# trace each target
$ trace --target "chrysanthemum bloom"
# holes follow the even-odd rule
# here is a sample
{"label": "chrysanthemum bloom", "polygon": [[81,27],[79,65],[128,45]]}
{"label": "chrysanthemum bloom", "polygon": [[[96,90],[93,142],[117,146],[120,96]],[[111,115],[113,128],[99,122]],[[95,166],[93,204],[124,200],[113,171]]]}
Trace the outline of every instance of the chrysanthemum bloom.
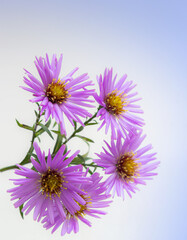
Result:
{"label": "chrysanthemum bloom", "polygon": [[114,139],[111,139],[111,145],[105,142],[109,150],[108,152],[104,147],[103,149],[104,151],[99,154],[95,154],[100,158],[95,160],[94,160],[98,165],[104,167],[105,173],[110,175],[104,184],[108,187],[106,193],[109,193],[113,188],[113,198],[116,192],[118,196],[122,196],[124,200],[124,189],[131,198],[131,192],[135,192],[138,188],[136,187],[140,184],[146,184],[145,180],[153,179],[151,177],[158,174],[153,172],[152,171],[158,167],[159,162],[153,161],[156,159],[155,154],[157,153],[146,153],[153,148],[152,147],[151,144],[146,146],[142,148],[139,148],[143,140],[145,139],[146,135],[141,136],[141,133],[136,133],[128,135],[130,136],[123,141],[120,135],[117,137],[117,141],[114,141]]}
{"label": "chrysanthemum bloom", "polygon": [[24,177],[19,179],[11,179],[17,187],[16,187],[7,191],[11,193],[12,200],[19,199],[14,205],[18,207],[24,204],[22,211],[28,214],[34,208],[34,219],[39,221],[46,211],[47,211],[50,223],[54,223],[54,215],[53,206],[55,206],[58,212],[62,219],[66,219],[66,215],[62,204],[66,207],[71,214],[73,214],[81,209],[80,205],[84,205],[86,202],[82,196],[84,195],[84,192],[75,185],[88,182],[88,178],[84,177],[83,174],[82,169],[80,165],[67,167],[67,166],[75,157],[79,151],[78,151],[70,157],[66,158],[70,151],[63,155],[65,147],[64,145],[61,147],[53,159],[51,157],[50,150],[46,162],[45,157],[45,152],[42,153],[37,143],[34,143],[34,146],[39,162],[31,158],[32,163],[36,171],[23,166],[17,165],[21,169],[15,170],[16,174]]}
{"label": "chrysanthemum bloom", "polygon": [[66,133],[64,123],[64,115],[70,121],[73,126],[73,120],[74,120],[82,125],[84,125],[80,117],[89,117],[92,115],[83,107],[94,107],[89,103],[94,101],[88,99],[90,95],[93,95],[93,90],[85,89],[92,85],[91,81],[87,81],[89,78],[87,74],[84,74],[73,79],[73,74],[79,69],[76,68],[66,76],[61,78],[59,76],[61,68],[62,60],[62,54],[58,61],[56,55],[53,55],[51,63],[47,54],[46,53],[46,58],[36,58],[35,64],[39,74],[42,81],[42,83],[29,72],[25,70],[28,77],[24,77],[24,82],[30,87],[21,87],[24,89],[33,93],[34,99],[30,100],[33,102],[40,102],[42,107],[41,113],[45,110],[45,114],[46,122],[50,115],[55,118],[56,122],[60,124],[61,128],[61,134]]}
{"label": "chrysanthemum bloom", "polygon": [[116,140],[116,132],[120,133],[123,137],[127,137],[127,132],[130,132],[132,128],[140,129],[144,125],[143,119],[135,115],[136,114],[143,113],[139,105],[133,104],[142,98],[137,97],[137,92],[130,93],[135,86],[132,81],[126,81],[127,75],[122,76],[118,81],[116,81],[117,75],[113,78],[113,71],[106,68],[103,76],[103,78],[101,74],[97,79],[100,91],[99,95],[95,94],[94,96],[97,102],[100,104],[101,108],[98,112],[97,116],[100,116],[100,120],[103,121],[99,129],[106,125],[105,131],[106,135],[110,126],[112,131],[112,135]]}
{"label": "chrysanthemum bloom", "polygon": [[61,235],[64,235],[66,233],[70,234],[72,231],[76,234],[79,230],[79,220],[82,220],[81,221],[89,226],[91,226],[91,222],[86,218],[89,216],[99,218],[98,214],[99,215],[103,215],[107,213],[105,212],[100,210],[100,208],[108,207],[109,205],[112,201],[105,201],[111,196],[105,194],[106,188],[103,182],[100,182],[102,178],[103,177],[100,177],[98,173],[94,173],[90,178],[91,178],[92,183],[88,183],[86,184],[84,183],[80,185],[80,189],[82,189],[85,193],[85,195],[79,195],[85,200],[86,204],[80,204],[78,205],[82,208],[73,214],[71,214],[64,206],[64,209],[66,213],[66,217],[65,221],[59,214],[57,210],[54,224],[52,224],[48,221],[48,217],[46,214],[46,217],[41,221],[44,223],[44,227],[47,229],[53,227],[52,232],[56,231],[60,226],[61,228]]}

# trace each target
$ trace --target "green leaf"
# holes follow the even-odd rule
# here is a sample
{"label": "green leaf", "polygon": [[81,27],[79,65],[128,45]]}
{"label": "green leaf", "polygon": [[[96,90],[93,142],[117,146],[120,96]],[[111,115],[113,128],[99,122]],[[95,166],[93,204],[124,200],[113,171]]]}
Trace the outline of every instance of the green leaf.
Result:
{"label": "green leaf", "polygon": [[52,129],[53,128],[57,125],[57,122],[54,122]]}
{"label": "green leaf", "polygon": [[95,120],[92,121],[94,122],[89,122],[85,124],[86,126],[91,125],[95,125],[99,123]]}
{"label": "green leaf", "polygon": [[[83,155],[82,155],[85,159],[87,157],[89,153],[90,147],[89,141],[86,140],[85,137],[79,135],[75,135],[75,137],[77,137],[83,140],[88,146],[88,151]],[[91,139],[88,140],[93,141]],[[88,139],[88,138],[87,137],[87,139]]]}
{"label": "green leaf", "polygon": [[85,162],[84,158],[79,154],[77,155],[80,160],[80,161]]}
{"label": "green leaf", "polygon": [[86,126],[91,125],[97,125],[99,123],[95,121],[96,122],[91,122],[86,124]]}
{"label": "green leaf", "polygon": [[73,120],[74,126],[74,130],[78,129],[77,128],[77,122]]}
{"label": "green leaf", "polygon": [[[53,151],[53,154],[57,154],[56,153],[60,148],[62,145],[62,141],[64,137],[65,139],[65,135],[61,135],[60,130],[60,126],[58,131],[55,131],[56,134],[58,135],[57,138]],[[53,130],[51,131],[55,132]]]}
{"label": "green leaf", "polygon": [[38,117],[38,114],[36,110],[34,110],[36,117]]}
{"label": "green leaf", "polygon": [[83,164],[85,162],[81,155],[79,155],[75,158],[74,158],[70,164],[70,165],[74,165]]}
{"label": "green leaf", "polygon": [[62,136],[62,138],[66,139],[66,137],[63,133],[63,136],[59,130],[58,131],[56,130],[51,130],[52,132],[58,135]]}
{"label": "green leaf", "polygon": [[47,126],[42,124],[43,123],[38,124],[41,126],[43,130],[47,132],[50,137],[54,140],[54,139],[50,131]]}
{"label": "green leaf", "polygon": [[39,141],[40,143],[41,141],[41,140],[39,136],[37,136],[37,137]]}
{"label": "green leaf", "polygon": [[23,220],[24,218],[24,216],[22,211],[23,207],[23,203],[20,207],[19,205],[19,211],[22,218]]}
{"label": "green leaf", "polygon": [[83,136],[77,135],[74,136],[77,137],[78,137],[87,142],[95,143],[94,142],[93,140]]}
{"label": "green leaf", "polygon": [[19,122],[16,118],[17,125],[22,128],[32,131],[34,130],[34,128],[24,124],[19,123]]}
{"label": "green leaf", "polygon": [[68,150],[67,145],[66,145],[63,155],[65,155],[66,154]]}
{"label": "green leaf", "polygon": [[86,154],[82,155],[83,159],[84,157],[85,162],[88,160],[92,159],[91,158],[86,156]]}
{"label": "green leaf", "polygon": [[[40,128],[35,134],[35,137],[37,137],[46,131],[45,130],[44,128]],[[51,117],[45,125],[41,124],[44,126],[46,126],[47,129],[50,125],[51,123]],[[40,121],[39,126],[41,123]]]}
{"label": "green leaf", "polygon": [[81,132],[84,128],[85,127],[81,126],[76,130],[76,133]]}
{"label": "green leaf", "polygon": [[[93,173],[89,168],[88,170],[88,171],[90,174],[91,176]],[[87,168],[84,164],[83,166],[87,171],[88,166]]]}
{"label": "green leaf", "polygon": [[78,153],[77,157],[74,158],[70,164],[71,165],[85,164],[86,161],[92,159],[88,157],[83,156],[85,155],[79,155]]}
{"label": "green leaf", "polygon": [[52,132],[58,135],[60,134],[60,131],[55,130],[51,130]]}

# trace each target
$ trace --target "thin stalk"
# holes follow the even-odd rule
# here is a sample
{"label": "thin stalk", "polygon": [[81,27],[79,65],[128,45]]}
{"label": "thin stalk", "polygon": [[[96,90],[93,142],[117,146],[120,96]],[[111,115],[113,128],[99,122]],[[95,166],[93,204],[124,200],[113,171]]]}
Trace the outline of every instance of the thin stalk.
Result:
{"label": "thin stalk", "polygon": [[[40,117],[41,110],[39,106],[39,113],[37,115],[36,120],[34,126],[31,142],[31,145],[24,159],[18,164],[23,165],[30,163],[30,158],[32,153],[34,149],[33,145],[34,139],[35,141],[37,127],[39,123],[41,115]],[[0,169],[0,172],[3,172],[9,170],[19,168],[15,165],[10,165],[12,166],[5,167]]]}
{"label": "thin stalk", "polygon": [[104,168],[102,167],[97,165],[89,164],[83,164],[85,163],[81,164],[87,167],[101,168]]}
{"label": "thin stalk", "polygon": [[36,122],[35,123],[33,132],[31,141],[31,145],[25,157],[21,163],[20,164],[20,165],[24,165],[25,164],[30,163],[30,158],[32,153],[34,149],[33,145],[36,135],[37,126],[38,126],[40,119],[41,115],[40,117],[41,110],[39,106],[39,112],[36,118]]}
{"label": "thin stalk", "polygon": [[0,169],[0,172],[3,172],[9,170],[19,168],[15,165],[10,165],[12,166],[5,167]]}
{"label": "thin stalk", "polygon": [[[66,139],[63,143],[64,144],[65,144],[77,134],[75,133],[81,132],[84,128],[85,127],[81,126],[73,132],[70,136],[70,137]],[[84,126],[88,126],[86,125],[93,120],[96,116],[98,112],[98,110],[91,118],[84,122]]]}
{"label": "thin stalk", "polygon": [[[87,167],[101,168],[103,169],[103,167],[96,165],[83,163],[80,163],[82,166]],[[70,165],[78,165],[75,163],[70,163]]]}

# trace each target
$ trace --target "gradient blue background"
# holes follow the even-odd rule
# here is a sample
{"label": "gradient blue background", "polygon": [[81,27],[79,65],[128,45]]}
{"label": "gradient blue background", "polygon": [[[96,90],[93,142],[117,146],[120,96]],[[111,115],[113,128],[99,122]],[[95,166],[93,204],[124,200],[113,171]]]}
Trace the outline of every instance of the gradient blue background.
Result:
{"label": "gradient blue background", "polygon": [[[187,163],[186,154],[187,146],[186,142],[187,116],[186,106],[187,102],[186,94],[187,88],[187,13],[186,15],[187,1],[176,0],[136,1],[105,1],[100,0],[90,1],[47,1],[4,1],[0,0],[0,69],[1,83],[0,94],[1,124],[1,156],[0,167],[13,164],[21,160],[29,147],[30,133],[23,131],[16,126],[15,117],[23,122],[32,124],[34,120],[32,103],[27,102],[31,95],[17,87],[22,84],[24,68],[36,73],[33,63],[34,57],[50,53],[64,54],[63,69],[64,74],[76,66],[80,67],[79,73],[88,72],[91,78],[95,82],[95,76],[103,72],[105,67],[112,67],[120,75],[127,73],[129,79],[137,83],[137,90],[143,98],[141,102],[146,123],[144,130],[148,135],[147,142],[151,142],[158,153],[157,157],[162,162],[158,170],[159,175],[152,181],[148,182],[146,187],[142,186],[140,191],[131,199],[127,197],[125,201],[115,198],[113,204],[108,210],[108,215],[99,220],[93,220],[93,228],[81,225],[81,231],[76,235],[66,236],[62,239],[83,239],[154,240],[187,240],[187,223],[186,219],[187,209],[187,190],[186,183]],[[40,224],[33,221],[31,213],[23,222],[10,200],[10,196],[5,191],[13,185],[7,180],[15,175],[11,172],[7,172],[0,175],[0,190],[1,194],[0,205],[0,222],[2,239],[29,240],[42,239],[61,239],[59,230],[53,235],[43,229]],[[96,143],[92,151],[101,148],[100,133],[94,136]],[[94,134],[95,130],[90,134]]]}

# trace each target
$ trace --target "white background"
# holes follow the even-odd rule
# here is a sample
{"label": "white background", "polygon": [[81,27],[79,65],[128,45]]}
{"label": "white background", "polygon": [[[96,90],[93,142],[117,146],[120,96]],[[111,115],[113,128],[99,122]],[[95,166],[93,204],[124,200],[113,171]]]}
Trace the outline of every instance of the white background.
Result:
{"label": "white background", "polygon": [[[186,178],[186,124],[187,120],[186,107],[186,79],[187,75],[186,66],[187,43],[186,26],[187,21],[186,12],[186,1],[86,1],[4,1],[0,0],[0,69],[1,151],[0,167],[14,164],[21,161],[25,155],[30,145],[31,133],[17,127],[15,118],[28,125],[34,123],[34,105],[28,101],[31,97],[30,93],[22,90],[19,86],[23,84],[24,68],[36,74],[33,62],[35,56],[43,56],[47,52],[51,56],[54,52],[59,56],[62,51],[64,55],[63,66],[61,74],[66,74],[76,66],[80,67],[79,73],[88,72],[92,80],[96,83],[95,78],[97,74],[103,73],[105,67],[113,67],[119,76],[127,72],[129,80],[133,80],[137,85],[136,89],[143,98],[141,102],[146,123],[144,130],[147,135],[147,143],[151,142],[161,163],[158,169],[159,175],[140,188],[142,190],[133,195],[133,199],[126,198],[125,202],[116,197],[106,216],[99,220],[92,219],[94,227],[90,228],[81,224],[79,234],[67,236],[63,239],[86,239],[153,240],[178,239],[183,240],[187,238],[186,223],[186,199],[187,195],[185,182]],[[41,227],[40,223],[34,222],[31,213],[23,221],[10,200],[10,196],[6,191],[14,185],[7,179],[14,178],[13,171],[0,174],[0,229],[1,239],[27,240],[44,239],[61,239],[60,230],[53,235]],[[91,155],[94,156],[94,152],[101,150],[103,132],[96,133],[96,128],[91,128],[87,134],[96,141],[91,150]],[[73,141],[68,145],[74,150],[80,148],[82,152],[85,151],[86,146]],[[47,140],[48,136],[44,135],[41,147],[46,150],[50,147],[52,142]]]}

